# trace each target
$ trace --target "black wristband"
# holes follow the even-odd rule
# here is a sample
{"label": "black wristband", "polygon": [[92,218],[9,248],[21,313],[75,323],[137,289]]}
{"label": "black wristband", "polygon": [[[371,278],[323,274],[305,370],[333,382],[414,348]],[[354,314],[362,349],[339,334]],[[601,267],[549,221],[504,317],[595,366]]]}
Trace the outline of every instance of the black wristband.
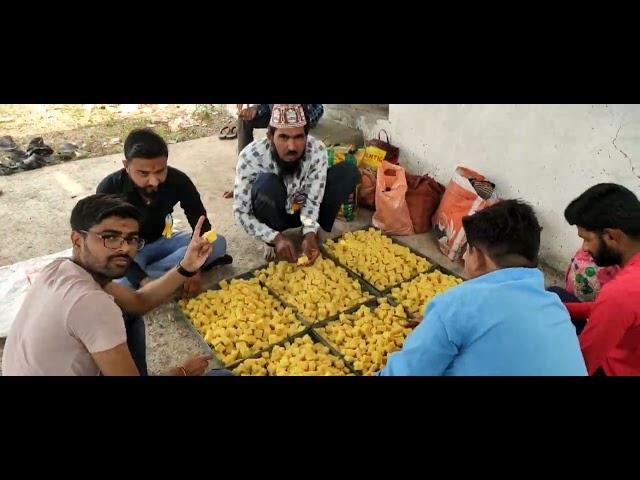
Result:
{"label": "black wristband", "polygon": [[194,276],[198,273],[198,271],[192,272],[190,272],[183,267],[182,268],[181,261],[177,266],[177,270],[179,274],[187,278],[190,278]]}

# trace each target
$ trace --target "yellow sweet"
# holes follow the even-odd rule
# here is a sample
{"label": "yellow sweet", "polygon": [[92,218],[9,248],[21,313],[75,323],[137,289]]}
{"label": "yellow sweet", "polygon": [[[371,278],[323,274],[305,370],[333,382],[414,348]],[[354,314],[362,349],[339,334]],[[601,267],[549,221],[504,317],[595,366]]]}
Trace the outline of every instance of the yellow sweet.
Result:
{"label": "yellow sweet", "polygon": [[331,260],[319,257],[313,265],[299,267],[286,262],[270,263],[268,267],[255,273],[259,280],[280,295],[287,303],[296,307],[305,318],[313,322],[323,320],[368,300],[372,296],[363,291],[359,282],[351,278],[345,270],[337,266]]}
{"label": "yellow sweet", "polygon": [[375,229],[364,231],[348,232],[339,241],[330,240],[326,242],[325,246],[339,261],[360,275],[380,290],[384,290],[394,285],[410,279],[418,274],[427,272],[433,266],[424,258],[413,254],[409,248],[393,243],[391,239]]}
{"label": "yellow sweet", "polygon": [[411,328],[406,328],[407,317],[404,309],[392,306],[384,299],[379,299],[379,305],[373,310],[367,306],[363,306],[353,314],[342,314],[337,321],[331,322],[325,327],[318,329],[318,332],[330,342],[345,356],[345,360],[352,362],[355,369],[366,375],[371,375],[383,368],[390,353],[400,350],[407,335],[411,332]]}
{"label": "yellow sweet", "polygon": [[203,239],[210,243],[214,243],[215,242],[217,238],[217,234],[215,230],[211,229],[213,230],[211,230],[207,232],[203,235],[202,236]]}
{"label": "yellow sweet", "polygon": [[463,282],[462,280],[456,277],[445,274],[439,271],[435,271],[427,274],[422,274],[413,280],[391,290],[391,295],[394,300],[405,306],[410,313],[412,318],[421,318],[424,314],[427,305],[436,295],[456,286]]}
{"label": "yellow sweet", "polygon": [[259,352],[267,347],[303,330],[304,326],[298,322],[292,309],[284,306],[269,294],[266,288],[260,285],[258,279],[220,281],[220,290],[207,291],[188,301],[181,300],[179,304],[185,314],[216,353],[217,356],[226,366]]}
{"label": "yellow sweet", "polygon": [[307,256],[306,255],[302,255],[298,260],[297,264],[300,266],[304,266],[308,264],[309,262],[309,260]]}
{"label": "yellow sweet", "polygon": [[308,334],[301,338],[296,338],[292,343],[286,342],[284,347],[276,346],[269,352],[264,352],[260,358],[247,359],[234,369],[234,374],[242,376],[342,376],[351,374],[349,370],[341,359],[331,354],[329,348],[324,345],[314,342]]}

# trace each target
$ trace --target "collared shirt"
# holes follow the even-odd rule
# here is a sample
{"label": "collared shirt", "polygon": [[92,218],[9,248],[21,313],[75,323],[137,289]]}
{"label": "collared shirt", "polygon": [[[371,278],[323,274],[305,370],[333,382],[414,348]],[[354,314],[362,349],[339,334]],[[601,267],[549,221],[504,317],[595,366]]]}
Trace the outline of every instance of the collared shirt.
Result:
{"label": "collared shirt", "polygon": [[[97,188],[97,193],[123,195],[127,201],[139,209],[142,214],[142,221],[140,235],[148,244],[161,238],[165,225],[165,218],[173,212],[175,206],[179,202],[193,230],[201,215],[207,215],[206,210],[201,200],[200,195],[194,184],[186,174],[179,170],[169,166],[165,182],[160,185],[153,201],[148,204],[130,178],[124,168],[108,176],[100,182]],[[139,267],[134,261],[128,270],[127,277],[134,285],[147,275]],[[208,218],[203,225],[201,233],[205,233],[212,229]]]}
{"label": "collared shirt", "polygon": [[452,375],[467,376],[501,375],[512,376],[534,375],[583,376],[587,374],[575,331],[568,314],[557,295],[545,291],[543,274],[536,268],[507,268],[492,272],[464,283],[437,296],[429,303],[422,322],[406,340],[402,350],[389,356],[387,366],[377,375],[388,376]]}
{"label": "collared shirt", "polygon": [[640,375],[640,253],[632,258],[616,276],[604,286],[594,302],[578,303],[568,303],[566,306],[574,319],[589,320],[580,337],[580,343],[589,374],[594,374],[600,367],[609,376]]}
{"label": "collared shirt", "polygon": [[[299,212],[304,234],[317,232],[319,228],[318,219],[321,204],[325,189],[328,164],[328,158],[326,148],[322,142],[309,135],[307,139],[306,152],[299,171],[293,175],[286,175],[282,177],[287,190],[287,203],[286,210],[290,215]],[[237,167],[234,191],[234,217],[247,233],[267,243],[272,243],[279,232],[258,221],[252,210],[252,186],[260,173],[272,173],[280,175],[279,168],[270,150],[270,142],[266,139],[255,141],[247,146],[240,154]]]}

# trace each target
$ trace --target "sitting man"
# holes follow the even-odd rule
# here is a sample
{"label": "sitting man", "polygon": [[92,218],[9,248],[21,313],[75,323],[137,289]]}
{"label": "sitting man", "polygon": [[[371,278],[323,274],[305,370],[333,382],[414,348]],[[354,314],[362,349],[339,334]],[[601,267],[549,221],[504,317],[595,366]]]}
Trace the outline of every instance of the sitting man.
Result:
{"label": "sitting man", "polygon": [[[245,147],[254,141],[254,137],[253,133],[254,129],[267,128],[270,122],[272,105],[268,104],[259,104],[255,105],[251,105],[246,108],[240,108],[238,122],[238,154],[240,154]],[[310,128],[314,129],[324,114],[324,108],[322,104],[305,104],[309,116],[308,119]]]}
{"label": "sitting man", "polygon": [[543,274],[537,268],[541,229],[533,209],[527,204],[514,200],[506,200],[462,219],[469,246],[464,257],[466,274],[471,280],[434,297],[427,307],[423,320],[406,340],[402,350],[390,355],[387,365],[378,375],[385,376],[418,376],[422,375],[471,376],[504,375],[510,376],[533,375],[585,376],[586,370],[576,335],[568,314],[556,294],[545,291]]}
{"label": "sitting man", "polygon": [[[189,232],[172,233],[173,221],[172,212],[179,201],[193,230],[200,216],[206,216],[206,212],[197,189],[188,176],[179,170],[168,166],[168,147],[162,137],[147,128],[131,131],[125,142],[123,168],[102,180],[97,188],[97,193],[124,195],[126,200],[142,212],[141,238],[145,241],[145,249],[138,254],[126,274],[126,279],[131,287],[137,288],[150,280],[158,278],[172,268],[183,257],[191,237]],[[226,239],[219,234],[213,245],[213,251],[203,266],[205,270],[219,264],[231,263],[232,259],[226,253]],[[185,283],[186,295],[194,294],[200,289],[201,277],[199,273]],[[206,218],[203,228],[203,233],[211,230],[211,223]]]}
{"label": "sitting man", "polygon": [[565,211],[565,217],[569,224],[577,226],[579,236],[583,241],[583,249],[589,252],[598,267],[621,266],[615,277],[603,286],[599,294],[593,302],[565,304],[574,320],[588,320],[580,335],[579,340],[589,374],[602,374],[614,376],[640,375],[640,202],[634,193],[621,185],[611,184],[599,184],[589,189],[569,204]]}
{"label": "sitting man", "polygon": [[299,255],[292,241],[281,233],[285,230],[302,226],[304,237],[302,247],[304,253],[312,263],[319,256],[318,233],[320,227],[327,232],[331,231],[340,207],[353,192],[360,180],[360,173],[355,165],[343,163],[328,169],[328,156],[324,144],[308,134],[309,125],[304,107],[298,104],[274,105],[266,139],[253,142],[241,152],[237,166],[234,193],[234,217],[247,233],[265,242],[265,258],[270,261],[277,257],[294,263]]}
{"label": "sitting man", "polygon": [[[182,259],[161,278],[136,291],[111,282],[125,274],[139,248],[145,245],[139,234],[140,212],[117,195],[93,195],[78,202],[71,215],[73,258],[55,260],[41,271],[30,288],[8,334],[2,361],[4,375],[51,375],[55,376],[138,375],[138,371],[127,345],[127,338],[120,308],[141,315],[161,304],[206,262],[211,253],[211,244],[199,236],[205,217],[201,217],[194,230],[194,235]],[[207,368],[211,355],[203,355],[187,361],[184,365],[171,370],[168,375],[202,375]]]}
{"label": "sitting man", "polygon": [[[125,277],[118,282],[136,289],[150,281],[160,277],[175,266],[184,255],[192,234],[186,232],[173,234],[173,209],[179,201],[193,230],[200,216],[207,215],[197,189],[187,175],[177,169],[168,166],[168,147],[162,137],[147,128],[131,131],[125,142],[123,168],[102,180],[97,188],[97,193],[122,195],[142,213],[141,237],[145,242],[145,249],[138,253],[128,269]],[[141,374],[146,376],[146,356],[145,327],[143,319],[129,312],[124,314],[124,318],[130,350]],[[210,256],[203,266],[203,270],[230,263],[232,259],[226,252],[226,239],[218,234]],[[199,272],[184,283],[184,296],[196,295],[201,288],[201,274]],[[205,219],[203,233],[211,230],[210,222]]]}

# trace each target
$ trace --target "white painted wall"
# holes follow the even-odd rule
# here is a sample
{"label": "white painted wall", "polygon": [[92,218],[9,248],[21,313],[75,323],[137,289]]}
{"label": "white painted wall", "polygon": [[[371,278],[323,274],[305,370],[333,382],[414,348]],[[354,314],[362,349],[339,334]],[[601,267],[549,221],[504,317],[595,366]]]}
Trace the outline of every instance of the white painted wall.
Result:
{"label": "white painted wall", "polygon": [[569,202],[589,187],[599,182],[613,182],[625,185],[640,197],[640,105],[435,105],[391,104],[389,120],[393,143],[401,148],[401,163],[409,172],[419,174],[428,173],[446,185],[457,165],[463,165],[479,171],[497,184],[498,191],[503,198],[521,198],[531,203],[535,208],[543,226],[541,255],[546,262],[555,268],[564,269],[580,244],[574,228],[566,224],[563,213]]}

